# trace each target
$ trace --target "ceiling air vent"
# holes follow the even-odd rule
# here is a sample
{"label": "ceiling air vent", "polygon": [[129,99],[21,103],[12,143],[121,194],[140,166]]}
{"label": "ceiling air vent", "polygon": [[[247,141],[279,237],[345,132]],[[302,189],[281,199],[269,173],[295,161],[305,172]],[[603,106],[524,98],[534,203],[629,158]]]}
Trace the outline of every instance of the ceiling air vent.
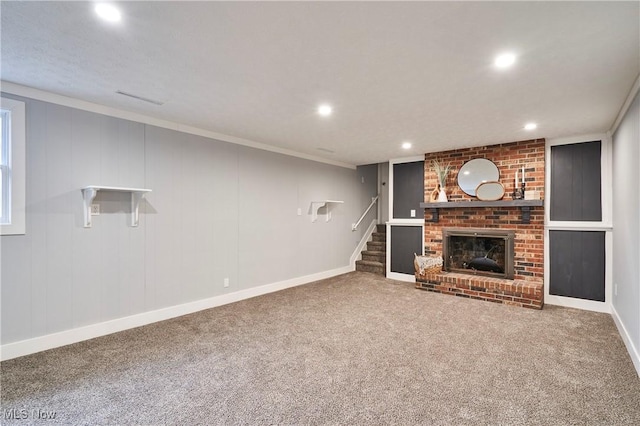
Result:
{"label": "ceiling air vent", "polygon": [[319,147],[318,146],[317,150],[322,151],[327,153],[331,153],[331,154],[335,153],[335,151],[325,148]]}
{"label": "ceiling air vent", "polygon": [[116,93],[122,95],[139,100],[157,105],[159,106],[164,104],[164,102],[155,100],[148,98],[125,92],[119,90],[114,93]]}

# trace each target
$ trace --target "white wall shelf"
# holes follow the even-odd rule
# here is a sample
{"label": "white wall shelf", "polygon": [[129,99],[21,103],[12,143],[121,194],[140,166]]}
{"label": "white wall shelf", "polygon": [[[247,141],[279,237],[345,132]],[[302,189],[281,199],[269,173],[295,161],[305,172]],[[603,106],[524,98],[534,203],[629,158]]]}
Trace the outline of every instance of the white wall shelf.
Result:
{"label": "white wall shelf", "polygon": [[83,198],[84,222],[84,228],[92,228],[91,215],[91,205],[99,190],[100,191],[127,192],[131,193],[131,227],[137,227],[139,219],[138,211],[140,202],[147,192],[151,192],[151,189],[119,187],[99,186],[91,185],[82,188]]}
{"label": "white wall shelf", "polygon": [[328,223],[331,219],[331,213],[332,205],[337,204],[343,204],[345,201],[327,200],[320,201],[311,201],[311,221],[314,222],[317,220],[318,214],[318,210],[326,205],[327,211],[326,216],[326,220]]}

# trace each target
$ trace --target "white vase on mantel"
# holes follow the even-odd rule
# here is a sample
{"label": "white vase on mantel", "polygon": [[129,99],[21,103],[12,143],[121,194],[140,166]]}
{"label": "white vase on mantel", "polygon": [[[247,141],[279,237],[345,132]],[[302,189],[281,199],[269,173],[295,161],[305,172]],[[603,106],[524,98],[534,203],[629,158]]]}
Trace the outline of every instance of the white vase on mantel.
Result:
{"label": "white vase on mantel", "polygon": [[442,187],[440,187],[437,201],[440,202],[448,202],[448,200],[446,192],[444,188]]}

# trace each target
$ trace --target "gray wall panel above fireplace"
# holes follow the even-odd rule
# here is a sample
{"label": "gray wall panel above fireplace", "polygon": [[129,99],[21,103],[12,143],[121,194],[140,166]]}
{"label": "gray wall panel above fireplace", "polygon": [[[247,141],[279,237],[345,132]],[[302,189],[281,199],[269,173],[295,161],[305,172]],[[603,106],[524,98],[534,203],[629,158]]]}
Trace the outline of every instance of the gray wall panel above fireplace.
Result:
{"label": "gray wall panel above fireplace", "polygon": [[551,146],[551,180],[550,217],[552,221],[602,221],[601,186],[601,141]]}

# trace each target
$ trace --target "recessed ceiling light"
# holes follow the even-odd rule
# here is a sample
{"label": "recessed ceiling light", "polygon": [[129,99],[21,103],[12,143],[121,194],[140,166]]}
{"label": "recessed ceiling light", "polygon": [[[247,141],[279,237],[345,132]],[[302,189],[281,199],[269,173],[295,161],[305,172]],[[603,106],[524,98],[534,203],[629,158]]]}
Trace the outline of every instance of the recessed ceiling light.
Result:
{"label": "recessed ceiling light", "polygon": [[537,124],[535,123],[527,123],[524,127],[525,130],[533,130],[537,128]]}
{"label": "recessed ceiling light", "polygon": [[332,107],[329,105],[325,104],[318,106],[318,113],[322,116],[330,116],[332,113]]}
{"label": "recessed ceiling light", "polygon": [[95,11],[99,17],[106,21],[111,22],[117,22],[121,20],[121,14],[119,10],[114,6],[110,4],[104,3],[100,3],[95,6]]}
{"label": "recessed ceiling light", "polygon": [[515,63],[516,58],[514,54],[509,53],[505,53],[500,55],[496,57],[494,63],[496,67],[501,68],[507,68],[511,66]]}
{"label": "recessed ceiling light", "polygon": [[404,142],[403,144],[402,142],[402,148],[405,149],[410,149],[412,147],[412,143],[408,142]]}

